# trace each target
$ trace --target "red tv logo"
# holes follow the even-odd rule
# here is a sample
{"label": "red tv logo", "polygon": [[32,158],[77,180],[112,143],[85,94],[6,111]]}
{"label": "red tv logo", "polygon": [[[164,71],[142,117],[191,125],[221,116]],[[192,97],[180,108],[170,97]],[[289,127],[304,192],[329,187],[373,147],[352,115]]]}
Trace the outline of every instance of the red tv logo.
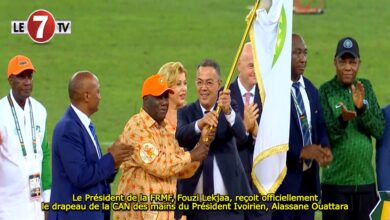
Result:
{"label": "red tv logo", "polygon": [[11,34],[28,34],[33,41],[37,43],[46,43],[50,41],[55,34],[71,34],[71,21],[67,21],[63,20],[57,22],[54,17],[50,12],[46,10],[41,9],[35,11],[28,17],[27,21],[11,21]]}

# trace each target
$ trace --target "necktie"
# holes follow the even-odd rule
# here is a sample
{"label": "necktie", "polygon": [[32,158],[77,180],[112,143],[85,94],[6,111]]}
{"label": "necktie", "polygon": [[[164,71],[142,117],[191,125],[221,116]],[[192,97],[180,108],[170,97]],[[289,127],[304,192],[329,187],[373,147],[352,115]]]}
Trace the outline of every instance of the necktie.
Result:
{"label": "necktie", "polygon": [[[297,111],[299,115],[301,132],[303,141],[303,146],[309,145],[312,143],[311,140],[311,135],[307,117],[302,97],[301,93],[299,88],[300,84],[299,82],[294,82],[292,86],[295,90],[295,106]],[[304,161],[307,166],[307,168],[304,167],[304,170],[310,168],[311,164],[311,160],[306,160]]]}
{"label": "necktie", "polygon": [[244,104],[247,105],[251,104],[250,103],[251,92],[250,94],[250,92],[246,92],[244,95],[245,100]]}
{"label": "necktie", "polygon": [[[89,126],[89,128],[91,132],[96,144],[96,148],[97,154],[100,160],[102,154],[98,140],[93,123],[91,122]],[[104,181],[104,188],[105,192],[103,192],[107,195],[110,194],[110,190],[109,183],[108,185],[105,179]],[[105,211],[105,214],[103,215],[108,215]]]}
{"label": "necktie", "polygon": [[[203,162],[203,192],[205,195],[209,195],[213,194],[214,190],[213,171],[213,158],[212,154],[209,154],[205,159]],[[205,111],[204,114],[206,114],[210,111]]]}
{"label": "necktie", "polygon": [[310,130],[309,126],[305,109],[301,93],[299,89],[300,82],[294,82],[293,84],[293,88],[295,89],[296,105],[296,108],[298,112],[300,120],[301,132],[302,130],[303,144],[304,146],[312,144],[311,143]]}
{"label": "necktie", "polygon": [[93,123],[91,122],[89,126],[89,128],[91,132],[93,137],[96,144],[96,148],[97,154],[100,160],[101,156],[100,148],[97,136],[95,130]]}

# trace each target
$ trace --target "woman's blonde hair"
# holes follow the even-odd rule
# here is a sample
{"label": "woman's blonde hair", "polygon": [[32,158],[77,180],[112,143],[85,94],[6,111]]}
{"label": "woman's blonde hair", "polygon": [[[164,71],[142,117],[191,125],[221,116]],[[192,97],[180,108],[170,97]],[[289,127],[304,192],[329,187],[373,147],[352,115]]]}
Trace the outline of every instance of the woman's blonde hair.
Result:
{"label": "woman's blonde hair", "polygon": [[187,71],[184,67],[180,62],[168,62],[162,66],[158,72],[158,74],[164,78],[167,82],[168,83],[168,87],[171,87],[176,84],[176,82],[180,73],[184,73],[186,77],[187,73]]}

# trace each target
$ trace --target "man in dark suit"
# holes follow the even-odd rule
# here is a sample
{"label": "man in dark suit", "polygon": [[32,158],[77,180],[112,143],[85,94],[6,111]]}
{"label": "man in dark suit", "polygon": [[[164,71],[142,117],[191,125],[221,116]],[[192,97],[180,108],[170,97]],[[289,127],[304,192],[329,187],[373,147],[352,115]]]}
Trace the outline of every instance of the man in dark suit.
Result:
{"label": "man in dark suit", "polygon": [[[253,154],[262,108],[261,100],[254,68],[254,61],[251,43],[247,42],[244,46],[240,57],[237,64],[237,69],[239,74],[236,80],[230,85],[231,97],[237,104],[237,108],[238,112],[242,118],[246,131],[247,137],[247,141],[241,143],[237,143],[238,151],[251,189],[253,193],[258,194],[257,189],[253,183],[251,175],[253,163]],[[271,216],[270,212],[259,212],[247,211],[245,214],[245,220],[262,220],[271,219]]]}
{"label": "man in dark suit", "polygon": [[[323,165],[329,164],[332,159],[329,142],[320,102],[318,90],[314,86],[307,78],[303,77],[307,59],[307,49],[304,41],[301,36],[297,34],[293,34],[292,38],[291,77],[292,83],[291,96],[291,114],[290,129],[289,150],[287,153],[287,175],[275,194],[310,195],[315,195],[320,196],[319,168],[318,164]],[[284,219],[287,220],[314,220],[314,210],[306,211],[276,211],[272,214],[272,218],[276,220]],[[292,200],[286,203],[292,203]]]}
{"label": "man in dark suit", "polygon": [[254,62],[251,44],[249,42],[244,45],[242,53],[238,61],[237,66],[239,73],[238,78],[230,85],[231,97],[237,104],[238,112],[243,120],[248,138],[243,144],[237,144],[238,149],[241,160],[250,185],[252,189],[255,189],[251,176],[255,138],[257,134],[257,129],[260,118],[259,116],[261,112],[262,107],[254,69]]}
{"label": "man in dark suit", "polygon": [[389,161],[390,155],[390,105],[389,105],[382,109],[385,120],[385,126],[383,135],[381,139],[377,141],[376,162],[376,169],[378,186],[378,190],[381,191],[390,191],[390,177],[388,174],[388,172],[390,168],[390,159]]}
{"label": "man in dark suit", "polygon": [[[235,139],[239,143],[246,141],[245,129],[240,115],[236,114],[237,110],[233,104],[231,106],[230,91],[220,92],[218,98],[218,92],[221,85],[219,65],[215,61],[206,59],[197,67],[196,85],[198,100],[178,110],[178,124],[176,134],[176,138],[181,146],[183,146],[191,150],[199,140],[200,136],[200,132],[204,126],[211,126],[216,128],[216,135],[214,141],[211,143],[209,153],[202,165],[191,178],[178,181],[178,193],[187,195],[200,194],[208,195],[215,194],[234,196],[252,194],[237,150]],[[187,211],[187,219],[243,219],[245,215],[241,212],[231,211]],[[219,116],[213,112],[218,103],[222,110]]]}
{"label": "man in dark suit", "polygon": [[[97,112],[100,99],[99,82],[95,75],[87,71],[82,71],[74,74],[69,83],[68,91],[71,101],[71,105],[57,124],[53,132],[52,165],[52,189],[50,201],[52,209],[49,212],[49,220],[82,220],[86,219],[91,220],[109,220],[110,216],[109,211],[93,211],[89,210],[89,205],[93,202],[85,202],[85,195],[100,196],[110,194],[109,182],[112,182],[114,176],[119,165],[131,155],[131,150],[130,146],[121,144],[118,139],[108,150],[109,153],[103,155],[92,123],[90,117],[93,113]],[[87,211],[55,211],[53,208],[55,203],[62,204],[66,204],[85,205]]]}

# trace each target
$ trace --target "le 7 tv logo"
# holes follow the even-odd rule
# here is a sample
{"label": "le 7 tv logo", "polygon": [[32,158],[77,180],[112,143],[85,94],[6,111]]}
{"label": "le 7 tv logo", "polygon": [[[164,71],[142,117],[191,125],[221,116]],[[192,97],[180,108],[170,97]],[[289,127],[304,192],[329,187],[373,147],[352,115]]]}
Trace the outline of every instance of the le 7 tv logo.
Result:
{"label": "le 7 tv logo", "polygon": [[50,12],[46,10],[41,9],[35,11],[28,17],[27,21],[11,21],[11,34],[28,34],[33,41],[37,43],[46,43],[50,41],[55,34],[71,34],[71,21],[67,21],[63,20],[57,22],[54,17]]}

